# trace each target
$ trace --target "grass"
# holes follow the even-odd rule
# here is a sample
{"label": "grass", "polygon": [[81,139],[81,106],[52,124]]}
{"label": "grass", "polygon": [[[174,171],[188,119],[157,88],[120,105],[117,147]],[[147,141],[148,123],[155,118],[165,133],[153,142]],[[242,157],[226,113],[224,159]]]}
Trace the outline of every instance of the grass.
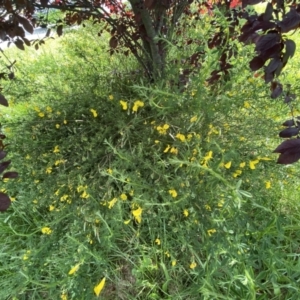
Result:
{"label": "grass", "polygon": [[[298,299],[299,287],[299,194],[298,165],[284,167],[276,165],[276,157],[271,153],[278,143],[278,124],[285,120],[288,110],[280,101],[270,102],[268,87],[245,68],[247,60],[236,58],[230,79],[211,90],[205,83],[214,62],[214,52],[210,53],[202,67],[201,73],[194,77],[184,94],[164,83],[149,87],[130,71],[137,67],[130,58],[108,55],[106,41],[97,38],[93,28],[87,27],[50,42],[36,52],[30,49],[19,55],[15,80],[4,87],[4,93],[8,96],[11,107],[2,111],[3,131],[7,136],[13,166],[20,174],[20,179],[3,183],[2,188],[7,190],[14,200],[9,211],[1,215],[0,229],[2,240],[0,270],[0,299],[96,299],[94,288],[106,278],[100,298],[105,299]],[[249,56],[249,48],[242,48],[241,58]],[[13,56],[17,53],[10,50],[9,55]]]}

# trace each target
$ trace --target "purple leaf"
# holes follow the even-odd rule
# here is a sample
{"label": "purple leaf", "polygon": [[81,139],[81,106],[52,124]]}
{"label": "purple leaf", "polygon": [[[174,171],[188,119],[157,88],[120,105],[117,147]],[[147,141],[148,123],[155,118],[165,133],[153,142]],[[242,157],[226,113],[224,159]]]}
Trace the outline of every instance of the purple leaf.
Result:
{"label": "purple leaf", "polygon": [[1,192],[0,193],[0,211],[2,212],[6,211],[9,207],[11,203],[11,201],[9,197],[5,193]]}
{"label": "purple leaf", "polygon": [[0,173],[1,173],[10,165],[11,161],[4,161],[6,162],[2,162],[0,165]]}
{"label": "purple leaf", "polygon": [[4,106],[8,107],[8,102],[5,97],[1,94],[0,95],[0,104]]}
{"label": "purple leaf", "polygon": [[279,137],[285,138],[289,138],[293,136],[296,136],[299,132],[299,128],[295,127],[289,127],[291,128],[287,128],[283,130],[279,133]]}
{"label": "purple leaf", "polygon": [[256,71],[260,69],[262,66],[263,68],[263,66],[265,62],[261,57],[257,56],[258,57],[254,57],[250,62],[250,67],[252,71]]}
{"label": "purple leaf", "polygon": [[295,125],[295,123],[293,119],[291,119],[286,121],[281,125],[284,126],[290,127]]}
{"label": "purple leaf", "polygon": [[270,48],[279,43],[280,43],[281,39],[280,35],[277,33],[272,32],[261,36],[256,43],[256,45],[255,49],[257,52],[261,52],[265,51]]}
{"label": "purple leaf", "polygon": [[291,164],[298,161],[300,158],[300,151],[295,153],[291,152],[286,152],[280,155],[277,161],[278,164]]}
{"label": "purple leaf", "polygon": [[280,96],[283,91],[283,87],[282,84],[279,83],[275,81],[271,83],[271,89],[272,93],[271,94],[271,98],[274,99]]}
{"label": "purple leaf", "polygon": [[300,16],[296,10],[297,9],[291,9],[285,16],[283,20],[278,24],[281,29],[282,34],[283,33],[286,33],[290,31],[291,30],[295,29],[299,26],[300,22]]}
{"label": "purple leaf", "polygon": [[7,153],[3,151],[0,151],[0,160],[6,157]]}
{"label": "purple leaf", "polygon": [[33,32],[34,30],[32,25],[29,20],[19,15],[17,15],[17,17],[19,21],[25,29],[25,30],[31,34],[33,34]]}
{"label": "purple leaf", "polygon": [[9,172],[7,172],[3,174],[3,179],[5,178],[14,179],[12,178],[17,178],[18,177],[18,173],[13,171]]}
{"label": "purple leaf", "polygon": [[275,153],[284,153],[288,151],[297,152],[299,151],[300,153],[300,139],[291,139],[283,142],[272,152]]}

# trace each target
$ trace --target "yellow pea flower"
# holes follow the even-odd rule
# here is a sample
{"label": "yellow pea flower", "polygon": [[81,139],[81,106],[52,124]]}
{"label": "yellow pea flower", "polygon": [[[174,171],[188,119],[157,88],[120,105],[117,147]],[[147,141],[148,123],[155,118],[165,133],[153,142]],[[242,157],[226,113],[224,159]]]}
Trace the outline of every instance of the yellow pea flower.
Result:
{"label": "yellow pea flower", "polygon": [[132,210],[132,213],[135,219],[138,223],[141,223],[142,209],[141,207],[136,208],[138,209]]}
{"label": "yellow pea flower", "polygon": [[215,230],[217,229],[210,229],[208,230],[207,231],[208,235],[210,236],[217,231]]}
{"label": "yellow pea flower", "polygon": [[110,209],[114,206],[117,201],[117,198],[113,198],[112,200],[108,202],[108,208]]}
{"label": "yellow pea flower", "polygon": [[230,161],[225,164],[224,165],[225,168],[228,169],[231,167],[231,161]]}
{"label": "yellow pea flower", "polygon": [[190,265],[190,269],[192,269],[196,268],[197,264],[194,262],[193,261]]}
{"label": "yellow pea flower", "polygon": [[266,189],[270,189],[271,187],[271,182],[270,181],[266,181],[265,184]]}
{"label": "yellow pea flower", "polygon": [[54,151],[53,149],[53,153],[59,153],[60,151],[59,146],[55,146]]}
{"label": "yellow pea flower", "polygon": [[99,283],[99,284],[94,287],[94,292],[96,295],[98,297],[103,289],[105,285],[106,278],[104,277]]}
{"label": "yellow pea flower", "polygon": [[126,101],[121,100],[119,101],[121,105],[123,110],[127,110],[128,108],[128,106]]}
{"label": "yellow pea flower", "polygon": [[53,232],[52,231],[50,227],[43,227],[41,230],[43,234],[48,235],[49,235]]}
{"label": "yellow pea flower", "polygon": [[178,194],[177,193],[175,189],[171,189],[170,188],[169,193],[173,198],[176,198]]}
{"label": "yellow pea flower", "polygon": [[171,148],[170,145],[166,145],[168,146],[164,149],[164,151],[162,152],[167,153],[170,149]]}
{"label": "yellow pea flower", "polygon": [[123,193],[120,195],[121,200],[125,201],[126,199],[127,201],[127,195]]}
{"label": "yellow pea flower", "polygon": [[247,163],[243,162],[239,164],[240,168],[244,168],[246,164]]}
{"label": "yellow pea flower", "polygon": [[186,140],[185,135],[184,135],[180,133],[178,133],[175,137],[181,141],[181,142],[185,142]]}
{"label": "yellow pea flower", "polygon": [[256,164],[260,162],[259,161],[258,159],[254,160],[253,160],[249,162],[249,165],[250,169],[254,170],[256,168]]}
{"label": "yellow pea flower", "polygon": [[138,100],[134,102],[133,109],[132,107],[133,112],[137,112],[138,108],[143,107],[144,106],[144,102],[143,102],[139,100]]}
{"label": "yellow pea flower", "polygon": [[191,124],[192,123],[197,121],[197,116],[193,116],[190,120]]}
{"label": "yellow pea flower", "polygon": [[90,109],[90,111],[93,115],[93,116],[95,119],[98,115],[96,110],[94,109]]}
{"label": "yellow pea flower", "polygon": [[77,272],[80,266],[80,263],[77,264],[73,267],[72,267],[68,273],[68,275],[72,275]]}
{"label": "yellow pea flower", "polygon": [[155,241],[156,244],[159,245],[161,244],[161,242],[159,238],[158,237]]}

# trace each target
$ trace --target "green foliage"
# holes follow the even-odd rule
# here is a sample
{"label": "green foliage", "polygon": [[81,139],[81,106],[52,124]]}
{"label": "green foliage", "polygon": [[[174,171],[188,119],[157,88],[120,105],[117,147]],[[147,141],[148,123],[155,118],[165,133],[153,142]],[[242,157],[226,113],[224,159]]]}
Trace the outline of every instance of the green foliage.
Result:
{"label": "green foliage", "polygon": [[[106,282],[101,295],[105,299],[297,299],[299,270],[297,259],[299,248],[299,206],[295,192],[300,188],[297,178],[297,166],[279,168],[270,153],[277,141],[269,138],[276,135],[278,121],[286,108],[279,103],[269,104],[268,91],[260,79],[245,71],[246,60],[239,58],[232,59],[233,69],[228,78],[212,89],[205,84],[217,53],[211,52],[202,66],[201,73],[193,77],[184,91],[169,81],[149,87],[131,73],[136,67],[130,57],[110,57],[104,40],[91,38],[93,31],[88,27],[77,32],[71,32],[60,41],[48,41],[52,44],[45,49],[26,51],[18,62],[16,80],[5,88],[10,97],[11,108],[2,111],[6,126],[4,130],[11,142],[10,153],[20,175],[17,183],[8,181],[3,185],[14,198],[12,208],[1,216],[0,230],[2,239],[0,270],[0,299],[93,299],[95,286],[105,277]],[[243,47],[240,58],[249,56],[249,50]],[[171,50],[174,59],[180,59],[180,53]]]}

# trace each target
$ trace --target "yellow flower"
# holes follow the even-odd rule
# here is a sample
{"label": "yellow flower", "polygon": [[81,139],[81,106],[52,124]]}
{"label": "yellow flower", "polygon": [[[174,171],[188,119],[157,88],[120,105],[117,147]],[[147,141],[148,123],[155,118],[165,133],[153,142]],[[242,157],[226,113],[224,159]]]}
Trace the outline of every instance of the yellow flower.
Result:
{"label": "yellow flower", "polygon": [[229,163],[224,164],[224,166],[227,170],[228,169],[231,167],[231,161],[227,162]]}
{"label": "yellow flower", "polygon": [[170,188],[169,193],[173,198],[176,198],[177,197],[177,193],[175,189],[171,189]]}
{"label": "yellow flower", "polygon": [[178,149],[176,147],[172,147],[170,150],[170,154],[171,153],[175,155],[179,154],[178,153]]}
{"label": "yellow flower", "polygon": [[52,108],[49,106],[46,107],[47,112],[51,113],[52,112]]}
{"label": "yellow flower", "polygon": [[137,111],[139,107],[143,107],[144,105],[144,103],[142,101],[138,100],[134,102],[134,104],[133,109],[132,107],[133,112],[137,112]]}
{"label": "yellow flower", "polygon": [[211,207],[207,204],[206,203],[205,208],[206,210],[211,211]]}
{"label": "yellow flower", "polygon": [[42,112],[41,112],[37,115],[42,118],[46,115]]}
{"label": "yellow flower", "polygon": [[52,173],[52,167],[48,167],[46,170],[46,174],[48,174]]}
{"label": "yellow flower", "polygon": [[159,238],[158,237],[155,241],[156,244],[159,245],[161,244],[161,242]]}
{"label": "yellow flower", "polygon": [[56,124],[55,126],[58,130],[60,128],[60,124]]}
{"label": "yellow flower", "polygon": [[55,146],[54,151],[53,149],[53,153],[59,153],[60,151],[59,146]]}
{"label": "yellow flower", "polygon": [[126,226],[127,225],[129,224],[131,220],[129,219],[123,222]]}
{"label": "yellow flower", "polygon": [[186,209],[184,209],[183,213],[185,217],[188,217],[189,213],[190,212]]}
{"label": "yellow flower", "polygon": [[94,118],[96,118],[98,115],[96,110],[92,109],[90,109],[91,114],[92,113]]}
{"label": "yellow flower", "polygon": [[28,153],[25,158],[28,159],[32,158],[31,157]]}
{"label": "yellow flower", "polygon": [[270,189],[271,187],[271,182],[270,181],[266,181],[265,184],[266,189]]}
{"label": "yellow flower", "polygon": [[237,170],[231,175],[235,178],[241,175],[242,173],[242,171],[241,170]]}
{"label": "yellow flower", "polygon": [[172,260],[171,264],[173,267],[176,266],[177,262],[176,260]]}
{"label": "yellow flower", "polygon": [[89,197],[90,195],[85,191],[83,191],[83,193],[79,196],[84,199],[90,198]]}
{"label": "yellow flower", "polygon": [[31,254],[31,250],[27,250],[25,254],[23,256],[23,260],[28,260],[29,258],[30,252]]}
{"label": "yellow flower", "polygon": [[50,235],[52,232],[51,228],[47,227],[43,227],[41,230],[43,234]]}
{"label": "yellow flower", "polygon": [[68,275],[72,275],[77,272],[80,266],[80,263],[77,264],[73,267],[72,267],[68,273]]}
{"label": "yellow flower", "polygon": [[101,292],[104,287],[106,278],[104,277],[99,283],[99,284],[94,287],[94,292],[98,298],[98,296],[99,296]]}
{"label": "yellow flower", "polygon": [[197,116],[193,116],[190,120],[191,124],[192,123],[197,121]]}
{"label": "yellow flower", "polygon": [[161,141],[158,140],[155,140],[154,143],[157,144]]}
{"label": "yellow flower", "polygon": [[61,160],[56,160],[54,164],[56,165],[54,166],[58,166],[58,165],[65,162],[64,160],[60,159]]}
{"label": "yellow flower", "polygon": [[127,110],[128,108],[127,102],[125,101],[119,100],[121,101],[119,101],[121,105],[123,110]]}
{"label": "yellow flower", "polygon": [[217,231],[215,230],[217,229],[210,229],[208,230],[207,231],[208,235],[210,236]]}
{"label": "yellow flower", "polygon": [[107,169],[107,171],[106,169],[107,173],[111,175],[113,173],[112,169]]}
{"label": "yellow flower", "polygon": [[62,293],[60,297],[61,299],[62,300],[67,300],[67,294],[66,293]]}
{"label": "yellow flower", "polygon": [[164,150],[163,152],[166,153],[170,150],[170,145],[167,145],[167,146]]}
{"label": "yellow flower", "polygon": [[259,161],[257,158],[256,160],[250,161],[249,164],[250,169],[252,169],[252,170],[256,168],[256,164],[260,162]]}
{"label": "yellow flower", "polygon": [[64,195],[60,197],[60,201],[63,202],[67,200],[69,196],[65,194],[66,195]]}
{"label": "yellow flower", "polygon": [[67,120],[65,120],[62,122],[66,125],[67,124]]}
{"label": "yellow flower", "polygon": [[53,211],[55,208],[55,206],[51,205],[49,207],[49,211]]}
{"label": "yellow flower", "polygon": [[134,195],[134,190],[130,190],[129,195],[132,196]]}
{"label": "yellow flower", "polygon": [[220,208],[223,207],[224,201],[224,199],[222,199],[218,202],[217,206]]}
{"label": "yellow flower", "polygon": [[248,109],[248,108],[252,107],[251,106],[248,101],[244,101],[244,108]]}
{"label": "yellow flower", "polygon": [[169,130],[169,125],[167,124],[162,125],[164,126],[157,126],[156,129],[158,130],[159,134],[166,135],[168,128]]}
{"label": "yellow flower", "polygon": [[109,95],[109,100],[113,100],[114,98],[114,96],[113,95]]}
{"label": "yellow flower", "polygon": [[193,261],[190,265],[190,269],[192,269],[196,268],[197,264],[194,262]]}
{"label": "yellow flower", "polygon": [[76,189],[78,193],[79,193],[86,190],[87,189],[87,185],[83,186],[84,185],[79,185]]}
{"label": "yellow flower", "polygon": [[247,163],[243,162],[242,163],[241,162],[239,166],[241,167],[239,168],[244,168],[246,164]]}
{"label": "yellow flower", "polygon": [[187,136],[187,140],[190,141],[192,139],[193,135],[192,134],[188,134]]}
{"label": "yellow flower", "polygon": [[214,152],[211,151],[207,152],[202,162],[201,162],[206,168],[207,166],[207,162],[213,157],[213,153]]}
{"label": "yellow flower", "polygon": [[121,200],[125,201],[126,199],[127,201],[127,195],[123,193],[120,195]]}
{"label": "yellow flower", "polygon": [[142,208],[140,207],[136,208],[138,209],[132,210],[132,213],[135,219],[138,223],[142,223],[141,222]]}
{"label": "yellow flower", "polygon": [[178,133],[175,137],[181,141],[181,142],[185,142],[186,140],[185,135]]}
{"label": "yellow flower", "polygon": [[113,198],[112,200],[108,202],[108,208],[110,209],[114,206],[117,201],[117,198]]}

